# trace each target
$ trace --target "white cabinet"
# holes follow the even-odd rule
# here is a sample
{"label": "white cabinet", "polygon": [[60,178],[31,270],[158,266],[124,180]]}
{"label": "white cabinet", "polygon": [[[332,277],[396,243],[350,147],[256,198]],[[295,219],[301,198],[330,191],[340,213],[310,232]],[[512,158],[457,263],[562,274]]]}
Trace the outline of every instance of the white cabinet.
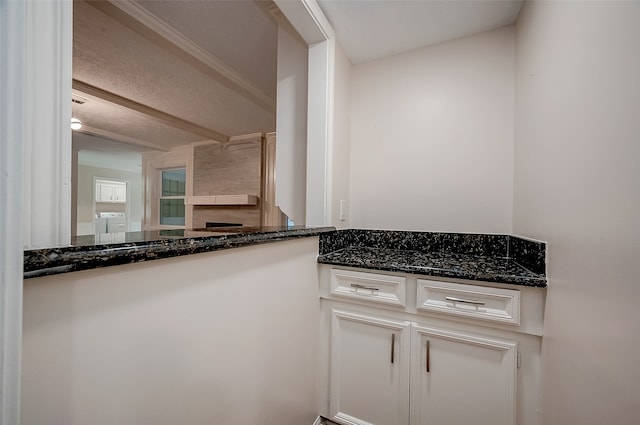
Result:
{"label": "white cabinet", "polygon": [[541,335],[545,293],[543,289],[477,282],[473,283],[422,278],[414,275],[340,268],[322,264],[320,268],[320,290],[323,315],[323,346],[327,347],[321,356],[322,384],[321,414],[339,424],[348,425],[537,425],[539,421],[538,403]]}
{"label": "white cabinet", "polygon": [[517,346],[515,342],[481,337],[477,335],[449,331],[412,324],[411,341],[411,410],[410,425],[464,424],[485,425],[514,425],[515,421]]}
{"label": "white cabinet", "polygon": [[95,197],[96,202],[121,203],[126,203],[126,183],[120,182],[101,180],[96,180]]}
{"label": "white cabinet", "polygon": [[331,314],[330,397],[330,413],[332,420],[348,425],[440,425],[473,423],[479,425],[515,425],[515,409],[517,344],[512,341],[424,326],[414,322],[396,320],[344,310],[333,309]]}
{"label": "white cabinet", "polygon": [[347,424],[370,425],[398,425],[407,423],[409,403],[408,391],[409,351],[409,323],[405,321],[395,321],[336,310],[332,310],[332,327],[331,344],[333,348],[331,354],[331,386],[330,409],[332,418]]}

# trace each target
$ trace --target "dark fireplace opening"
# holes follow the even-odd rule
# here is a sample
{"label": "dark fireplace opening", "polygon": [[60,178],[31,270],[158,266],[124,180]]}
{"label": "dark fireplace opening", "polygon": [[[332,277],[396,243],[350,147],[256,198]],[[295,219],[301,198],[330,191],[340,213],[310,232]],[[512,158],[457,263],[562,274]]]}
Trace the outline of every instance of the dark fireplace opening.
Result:
{"label": "dark fireplace opening", "polygon": [[242,227],[242,223],[235,223],[215,222],[206,222],[205,227],[208,228],[227,227]]}

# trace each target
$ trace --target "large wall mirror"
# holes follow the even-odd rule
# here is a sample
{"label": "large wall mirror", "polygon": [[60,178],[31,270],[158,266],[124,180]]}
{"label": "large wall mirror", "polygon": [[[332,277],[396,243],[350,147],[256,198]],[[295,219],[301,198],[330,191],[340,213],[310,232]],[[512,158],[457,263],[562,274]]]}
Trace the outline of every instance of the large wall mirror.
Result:
{"label": "large wall mirror", "polygon": [[[208,223],[251,226],[281,223],[289,217],[301,225],[304,221],[304,199],[292,199],[304,193],[307,45],[295,32],[272,2],[248,1],[73,1],[73,118],[81,121],[83,127],[73,132],[72,215],[72,235],[87,235],[115,229],[131,231],[168,227],[201,227]],[[298,130],[288,131],[282,144],[276,130],[277,116],[282,108],[297,111]],[[280,192],[281,206],[275,202],[275,156],[278,149],[286,150],[277,164],[285,176],[301,175],[277,183],[286,189]]]}

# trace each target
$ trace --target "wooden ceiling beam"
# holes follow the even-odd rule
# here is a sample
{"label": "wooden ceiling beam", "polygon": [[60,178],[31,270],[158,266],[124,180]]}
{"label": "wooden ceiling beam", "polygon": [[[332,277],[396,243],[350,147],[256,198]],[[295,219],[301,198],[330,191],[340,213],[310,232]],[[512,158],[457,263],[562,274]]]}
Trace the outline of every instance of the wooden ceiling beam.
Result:
{"label": "wooden ceiling beam", "polygon": [[160,147],[156,144],[148,141],[128,136],[122,134],[93,127],[85,125],[83,125],[81,129],[74,131],[94,136],[98,136],[131,145],[148,148],[151,150],[156,150],[168,152],[171,149],[164,147]]}
{"label": "wooden ceiling beam", "polygon": [[72,80],[72,88],[81,93],[98,98],[107,102],[138,112],[155,121],[192,134],[221,142],[228,142],[229,136],[182,119],[172,115],[116,94],[75,79]]}

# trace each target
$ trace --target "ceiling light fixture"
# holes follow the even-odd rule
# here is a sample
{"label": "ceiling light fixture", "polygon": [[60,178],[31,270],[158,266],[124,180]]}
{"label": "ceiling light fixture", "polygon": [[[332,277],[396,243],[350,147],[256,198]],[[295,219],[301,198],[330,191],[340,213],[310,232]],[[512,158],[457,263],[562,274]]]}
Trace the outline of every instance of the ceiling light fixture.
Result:
{"label": "ceiling light fixture", "polygon": [[81,121],[79,119],[75,118],[71,118],[70,122],[70,126],[72,130],[77,130],[81,129],[83,125]]}

